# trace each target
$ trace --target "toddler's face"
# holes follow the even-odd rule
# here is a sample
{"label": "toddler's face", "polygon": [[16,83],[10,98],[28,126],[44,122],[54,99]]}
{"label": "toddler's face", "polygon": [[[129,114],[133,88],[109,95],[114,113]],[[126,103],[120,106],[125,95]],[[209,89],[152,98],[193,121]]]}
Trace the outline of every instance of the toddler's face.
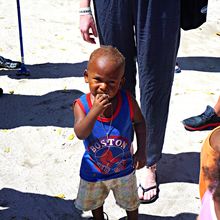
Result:
{"label": "toddler's face", "polygon": [[93,63],[89,70],[85,72],[85,80],[88,84],[89,82],[90,91],[94,97],[98,94],[107,94],[110,100],[111,99],[117,94],[117,93],[121,86],[121,84],[123,80],[124,68],[123,66],[115,67],[114,62],[110,61],[106,58],[99,58],[96,63]]}

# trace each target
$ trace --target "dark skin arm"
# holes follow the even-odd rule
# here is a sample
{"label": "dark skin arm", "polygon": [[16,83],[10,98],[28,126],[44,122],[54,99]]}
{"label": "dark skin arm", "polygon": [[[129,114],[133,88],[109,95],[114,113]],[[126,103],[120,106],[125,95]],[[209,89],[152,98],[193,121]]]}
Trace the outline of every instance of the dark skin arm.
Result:
{"label": "dark skin arm", "polygon": [[146,164],[146,127],[145,120],[143,116],[139,106],[136,100],[132,98],[132,105],[134,113],[134,115],[133,126],[135,131],[137,142],[137,150],[134,155],[134,167],[135,169],[139,169],[143,168]]}
{"label": "dark skin arm", "polygon": [[77,137],[82,140],[88,137],[90,134],[93,128],[98,116],[109,106],[112,104],[110,103],[107,95],[103,94],[97,94],[95,98],[94,96],[94,101],[91,109],[87,115],[85,115],[85,114],[77,103],[76,102],[73,106],[73,112],[75,121],[74,122],[74,130]]}

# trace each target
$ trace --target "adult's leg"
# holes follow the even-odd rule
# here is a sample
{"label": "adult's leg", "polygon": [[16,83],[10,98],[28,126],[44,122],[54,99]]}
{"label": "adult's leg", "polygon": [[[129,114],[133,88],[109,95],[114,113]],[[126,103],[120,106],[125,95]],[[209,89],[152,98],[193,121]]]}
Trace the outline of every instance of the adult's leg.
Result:
{"label": "adult's leg", "polygon": [[[180,33],[180,0],[169,0],[165,1],[157,0],[134,0],[137,14],[136,17],[137,54],[140,86],[141,108],[146,120],[148,130],[147,145],[147,166],[152,166],[161,158],[167,120],[170,97],[174,74],[174,70],[179,43]],[[155,169],[146,169],[145,175],[142,179],[142,185],[145,189],[155,184]],[[156,192],[156,188],[149,193],[148,198],[153,196]]]}
{"label": "adult's leg", "polygon": [[96,22],[99,36],[100,44],[103,45],[111,45],[118,48],[120,52],[124,55],[126,60],[125,73],[125,79],[126,79],[125,83],[124,88],[129,90],[135,96],[136,74],[136,49],[134,37],[133,18],[132,0],[94,0],[94,5]]}
{"label": "adult's leg", "polygon": [[179,0],[169,0],[165,1],[157,0],[138,0],[136,6],[138,11],[137,16],[136,30],[137,36],[137,46],[138,50],[137,55],[140,81],[141,107],[147,123],[148,130],[147,165],[150,166],[156,163],[161,157],[161,153],[163,144],[168,112],[171,90],[174,74],[174,70],[179,43],[180,29],[180,7]]}

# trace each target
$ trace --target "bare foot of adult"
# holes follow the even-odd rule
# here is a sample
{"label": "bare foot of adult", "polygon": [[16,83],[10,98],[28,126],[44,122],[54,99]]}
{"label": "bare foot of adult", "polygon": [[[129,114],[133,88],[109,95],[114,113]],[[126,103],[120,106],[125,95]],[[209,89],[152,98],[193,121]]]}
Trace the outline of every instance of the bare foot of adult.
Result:
{"label": "bare foot of adult", "polygon": [[157,200],[159,192],[158,184],[157,183],[156,168],[156,164],[150,167],[146,167],[144,168],[145,170],[142,175],[141,178],[140,184],[138,188],[138,195],[141,203],[152,203]]}

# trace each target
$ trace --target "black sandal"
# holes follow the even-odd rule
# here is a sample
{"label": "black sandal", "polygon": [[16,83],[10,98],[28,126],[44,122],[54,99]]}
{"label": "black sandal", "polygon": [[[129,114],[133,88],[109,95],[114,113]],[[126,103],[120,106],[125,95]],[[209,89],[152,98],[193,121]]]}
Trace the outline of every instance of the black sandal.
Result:
{"label": "black sandal", "polygon": [[148,200],[140,199],[139,200],[141,204],[149,204],[155,202],[159,197],[159,189],[157,185],[152,186],[147,188],[144,188],[140,183],[139,186],[143,191],[143,196],[144,194],[144,193],[156,188],[156,194]]}
{"label": "black sandal", "polygon": [[153,186],[146,188],[144,188],[140,183],[139,186],[142,190],[143,192],[143,196],[144,194],[144,193],[156,188],[156,194],[148,200],[140,199],[139,200],[141,204],[149,204],[155,202],[159,197],[159,189],[158,185],[159,185],[157,181],[156,165],[156,164],[150,167],[147,168],[149,169],[153,169],[155,173],[155,178],[156,184]]}

